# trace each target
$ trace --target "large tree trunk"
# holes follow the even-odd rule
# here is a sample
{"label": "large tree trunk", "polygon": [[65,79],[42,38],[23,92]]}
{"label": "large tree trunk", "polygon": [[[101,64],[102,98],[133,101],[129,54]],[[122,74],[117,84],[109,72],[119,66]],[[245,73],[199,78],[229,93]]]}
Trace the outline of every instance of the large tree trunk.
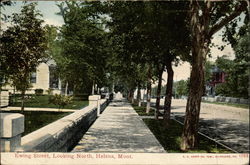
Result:
{"label": "large tree trunk", "polygon": [[206,25],[209,18],[204,17],[202,24],[199,19],[199,5],[197,1],[192,4],[191,12],[192,16],[191,21],[192,46],[192,67],[190,81],[190,89],[186,107],[186,113],[184,122],[184,126],[182,134],[181,149],[185,151],[186,150],[192,149],[196,147],[198,143],[197,135],[198,133],[199,118],[200,110],[201,98],[203,94],[205,86],[204,85],[204,70],[205,65],[204,65],[209,48],[210,39],[207,38],[209,30],[207,29],[210,28]]}
{"label": "large tree trunk", "polygon": [[137,94],[137,101],[139,108],[141,105],[141,88],[140,83],[138,83]]}
{"label": "large tree trunk", "polygon": [[172,67],[172,62],[170,61],[168,61],[166,65],[167,73],[168,73],[168,77],[167,81],[165,97],[164,104],[164,114],[163,119],[165,128],[168,128],[170,120],[171,108],[172,95],[173,81],[174,73]]}
{"label": "large tree trunk", "polygon": [[202,62],[198,62],[200,63],[194,63],[192,67],[190,82],[190,89],[189,96],[187,101],[186,110],[186,114],[184,124],[184,128],[182,134],[181,150],[185,150],[192,149],[196,147],[198,143],[197,135],[198,131],[199,118],[200,110],[201,98],[203,93],[204,85],[204,70]]}
{"label": "large tree trunk", "polygon": [[152,77],[151,72],[151,68],[152,70],[151,66],[149,66],[148,73],[147,88],[147,98],[146,111],[147,115],[150,111],[150,107],[151,95],[151,91],[152,87],[150,86],[152,86],[151,81]]}
{"label": "large tree trunk", "polygon": [[25,91],[27,90],[22,90],[21,93],[21,100],[22,98],[21,105],[21,113],[25,112],[24,111],[24,107],[25,97]]}
{"label": "large tree trunk", "polygon": [[209,1],[207,1],[203,4],[198,4],[201,2],[197,1],[191,1],[191,8],[190,12],[191,18],[190,24],[191,29],[192,45],[192,67],[190,81],[190,88],[188,100],[187,99],[186,114],[184,124],[184,128],[182,134],[181,149],[186,150],[195,148],[198,143],[197,141],[198,128],[200,109],[201,99],[204,89],[204,65],[209,48],[210,41],[213,34],[214,34],[235,18],[241,14],[245,10],[247,10],[245,1],[241,1],[236,7],[235,5],[235,10],[230,14],[221,19],[217,23],[212,24],[211,20],[212,8],[213,4]]}
{"label": "large tree trunk", "polygon": [[155,119],[158,119],[159,115],[160,103],[161,90],[162,82],[162,76],[164,69],[164,68],[163,66],[160,70],[159,68],[158,80],[157,93],[156,104]]}

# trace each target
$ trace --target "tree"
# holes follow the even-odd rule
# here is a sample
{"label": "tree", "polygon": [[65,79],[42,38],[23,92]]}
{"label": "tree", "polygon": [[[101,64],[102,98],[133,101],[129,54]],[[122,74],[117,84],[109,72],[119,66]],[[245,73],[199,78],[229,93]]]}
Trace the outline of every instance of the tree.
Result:
{"label": "tree", "polygon": [[226,31],[224,34],[224,40],[229,42],[231,45],[235,53],[235,58],[234,60],[230,60],[225,57],[226,58],[217,58],[216,63],[225,73],[226,71],[226,82],[217,86],[216,85],[216,90],[217,94],[220,94],[226,96],[230,96],[242,98],[248,98],[249,90],[249,44],[250,40],[249,39],[250,35],[249,26],[249,7],[248,9],[248,13],[242,21],[243,25],[238,29],[237,28],[236,29],[237,25],[236,23],[226,25]]}
{"label": "tree", "polygon": [[[168,83],[166,93],[165,108],[164,106],[166,123],[170,120],[171,99],[172,95],[173,73],[172,64],[178,61],[176,57],[179,55],[189,54],[189,32],[186,27],[187,22],[185,22],[186,13],[177,14],[172,12],[173,9],[180,10],[186,9],[188,4],[175,2],[174,3],[166,2],[117,2],[113,3],[114,7],[111,16],[113,20],[113,26],[119,35],[124,37],[122,44],[124,47],[124,53],[122,55],[126,61],[125,57],[129,58],[136,63],[146,66],[145,70],[147,70],[147,106],[146,111],[148,114],[150,107],[151,87],[152,81],[158,77],[159,81],[157,99],[157,109],[159,109],[160,90],[162,73],[166,66],[168,73]],[[183,48],[182,50],[178,50],[179,46]],[[158,115],[156,112],[156,119]]]}
{"label": "tree", "polygon": [[[2,89],[2,85],[7,82],[8,77],[7,70],[6,71],[7,66],[4,66],[8,64],[5,61],[5,56],[2,56],[0,59],[0,89]],[[9,1],[4,1],[2,2],[1,0],[0,5],[0,35],[2,35],[3,31],[2,24],[7,21],[7,15],[1,12],[4,10],[5,10],[5,6],[9,6],[13,5],[13,2]],[[0,47],[2,46],[0,42]]]}
{"label": "tree", "polygon": [[190,81],[190,87],[189,96],[187,101],[185,121],[184,122],[184,127],[182,135],[181,148],[183,150],[193,149],[198,143],[197,138],[198,128],[200,109],[201,98],[203,94],[204,88],[204,66],[211,42],[211,39],[214,34],[237,17],[245,10],[247,5],[245,1],[230,1],[216,2],[208,0],[209,1],[202,1],[194,0],[190,2],[190,27],[191,31],[192,51],[192,61],[191,63],[192,67]]}
{"label": "tree", "polygon": [[22,99],[22,112],[24,109],[24,98],[26,90],[30,87],[30,76],[31,72],[35,71],[37,66],[43,61],[44,61],[47,56],[46,52],[47,42],[46,44],[45,30],[42,26],[43,20],[40,19],[41,15],[40,12],[35,9],[37,3],[31,3],[23,6],[20,14],[13,13],[11,20],[12,26],[5,31],[1,37],[1,53],[5,59],[6,66],[6,70],[10,80],[12,81],[13,86],[15,86],[17,90],[21,91]]}
{"label": "tree", "polygon": [[[185,60],[189,59],[190,46],[189,48],[190,42],[188,24],[185,20],[187,13],[182,11],[186,11],[188,3],[184,2],[151,2],[147,5],[151,7],[150,19],[147,20],[150,26],[148,29],[148,36],[150,43],[146,46],[150,48],[153,59],[150,59],[154,62],[154,66],[157,68],[158,82],[158,90],[156,104],[156,113],[155,115],[158,119],[160,97],[160,93],[161,81],[162,72],[166,69],[168,74],[167,83],[165,92],[164,109],[164,123],[165,127],[168,127],[170,118],[173,83],[174,72],[172,67],[175,63],[177,65],[180,59]],[[181,47],[183,49],[178,49]]]}
{"label": "tree", "polygon": [[176,90],[175,89],[175,94],[177,97],[178,98],[182,96],[188,96],[189,84],[189,80],[181,80],[179,81],[174,83],[175,88]]}
{"label": "tree", "polygon": [[[134,91],[137,87],[139,92],[141,86],[142,88],[147,80],[148,83],[147,87],[150,88],[151,78],[146,79],[147,76],[151,76],[150,72],[151,64],[147,63],[148,56],[145,51],[145,45],[143,45],[145,40],[142,33],[141,28],[141,24],[143,16],[144,2],[137,2],[132,4],[131,2],[109,2],[107,5],[109,9],[108,13],[112,19],[108,24],[112,35],[114,39],[113,47],[119,48],[116,51],[116,59],[119,63],[121,67],[117,69],[119,73],[120,78],[124,79],[124,81],[127,86],[127,90],[129,98],[133,102],[133,97]],[[138,96],[138,104],[140,104],[139,94]],[[127,22],[131,22],[128,24]]]}
{"label": "tree", "polygon": [[105,85],[106,79],[106,63],[108,48],[109,48],[106,44],[107,34],[104,26],[105,22],[102,18],[99,10],[98,9],[100,2],[64,2],[59,5],[60,10],[60,14],[63,16],[65,24],[61,29],[61,38],[60,42],[62,49],[61,54],[55,58],[56,62],[58,65],[60,72],[60,76],[63,80],[66,87],[68,83],[69,88],[73,89],[74,93],[78,92],[91,93],[91,88],[97,84],[97,87],[100,88]]}
{"label": "tree", "polygon": [[216,85],[215,91],[217,95],[221,95],[229,97],[248,98],[248,91],[249,85],[248,87],[249,77],[248,62],[246,61],[249,57],[248,52],[245,52],[243,56],[240,56],[244,59],[241,59],[237,58],[237,54],[235,59],[233,60],[228,59],[226,56],[218,57],[215,63],[218,68],[219,68],[226,73],[225,82],[221,84]]}

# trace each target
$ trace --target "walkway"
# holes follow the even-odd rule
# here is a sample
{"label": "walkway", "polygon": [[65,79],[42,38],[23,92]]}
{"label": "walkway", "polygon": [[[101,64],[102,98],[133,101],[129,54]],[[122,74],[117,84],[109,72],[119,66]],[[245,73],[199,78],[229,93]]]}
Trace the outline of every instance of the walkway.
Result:
{"label": "walkway", "polygon": [[115,152],[119,153],[123,152],[136,153],[163,153],[165,152],[163,148],[148,128],[134,110],[131,105],[123,100],[115,100],[107,107],[103,113],[90,128],[77,145],[72,151],[73,152]]}

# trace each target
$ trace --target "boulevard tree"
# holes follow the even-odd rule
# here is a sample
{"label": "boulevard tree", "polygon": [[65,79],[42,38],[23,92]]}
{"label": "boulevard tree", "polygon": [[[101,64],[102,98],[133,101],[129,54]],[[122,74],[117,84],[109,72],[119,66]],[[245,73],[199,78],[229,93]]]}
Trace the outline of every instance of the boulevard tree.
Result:
{"label": "boulevard tree", "polygon": [[190,42],[188,24],[185,20],[187,16],[186,11],[188,7],[188,3],[184,2],[156,2],[152,3],[153,9],[151,13],[153,19],[149,19],[154,27],[152,30],[155,37],[155,44],[152,49],[155,51],[156,55],[154,55],[154,59],[156,68],[158,68],[158,90],[156,104],[157,111],[155,116],[158,118],[160,97],[161,78],[163,70],[166,68],[167,74],[167,82],[165,94],[164,107],[164,116],[163,114],[164,122],[164,126],[167,128],[169,125],[171,110],[171,106],[173,86],[173,82],[174,72],[172,66],[178,64],[179,60],[188,60],[190,57]]}
{"label": "boulevard tree", "polygon": [[[147,78],[147,105],[146,112],[149,113],[150,106],[151,88],[152,82],[157,76],[159,80],[158,82],[157,105],[157,109],[159,109],[160,92],[162,73],[166,67],[168,74],[168,80],[165,97],[164,116],[166,127],[170,117],[171,102],[173,81],[173,71],[172,67],[173,63],[177,62],[179,57],[177,56],[189,56],[189,42],[190,44],[189,35],[189,31],[187,28],[187,22],[185,22],[187,6],[188,3],[168,2],[112,2],[113,8],[111,11],[112,24],[115,31],[119,36],[123,36],[123,40],[120,44],[124,46],[122,56],[126,60],[129,58],[136,63],[147,67],[145,67]],[[156,118],[158,117],[158,113],[156,113]],[[181,13],[176,14],[179,10]],[[177,49],[181,47],[183,49]]]}
{"label": "boulevard tree", "polygon": [[36,71],[36,67],[47,58],[46,50],[47,46],[47,42],[45,34],[45,30],[42,25],[43,21],[41,18],[41,13],[35,9],[37,3],[30,3],[22,7],[20,14],[15,13],[10,17],[11,21],[11,25],[3,33],[1,37],[1,56],[3,56],[7,74],[9,79],[14,87],[15,86],[17,90],[21,91],[21,96],[22,100],[21,109],[23,112],[24,108],[25,92],[30,86],[30,76],[32,72]]}
{"label": "boulevard tree", "polygon": [[101,88],[106,80],[106,72],[105,74],[107,54],[106,35],[105,29],[102,17],[100,15],[98,8],[100,2],[63,2],[58,5],[60,9],[60,14],[63,18],[65,23],[61,29],[61,41],[60,39],[62,50],[60,56],[56,58],[56,61],[59,66],[59,70],[61,69],[60,76],[64,81],[64,83],[67,87],[67,83],[72,90],[73,88],[74,93],[77,91],[86,93],[90,94],[92,88],[96,83],[99,89]]}
{"label": "boulevard tree", "polygon": [[188,95],[189,85],[189,80],[181,80],[179,81],[178,81],[174,83],[175,89],[175,94],[178,98],[182,96],[186,96]]}
{"label": "boulevard tree", "polygon": [[246,1],[219,1],[221,2],[213,1],[205,1],[191,0],[190,3],[190,23],[191,37],[192,59],[191,64],[192,68],[191,72],[189,96],[187,102],[186,110],[186,114],[184,122],[184,127],[182,135],[181,149],[185,151],[196,147],[198,143],[198,138],[197,140],[199,118],[200,110],[201,98],[204,92],[204,84],[205,78],[204,74],[205,64],[206,58],[209,51],[209,46],[211,46],[211,40],[214,34],[220,30],[226,25],[234,22],[236,17],[240,15],[243,11],[247,11],[247,5]]}
{"label": "boulevard tree", "polygon": [[246,100],[249,96],[249,61],[250,57],[249,50],[250,39],[249,22],[249,12],[245,17],[241,16],[242,20],[241,21],[242,26],[237,30],[236,25],[236,23],[227,25],[226,28],[226,33],[224,33],[224,37],[231,45],[235,53],[235,59],[231,60],[224,56],[217,58],[216,63],[216,65],[226,73],[225,83],[216,85],[216,94],[218,94],[226,96],[242,98],[246,98]]}
{"label": "boulevard tree", "polygon": [[[119,47],[116,52],[116,60],[119,61],[120,66],[124,66],[125,67],[118,68],[120,77],[127,78],[128,84],[129,85],[128,94],[130,100],[133,100],[133,95],[136,88],[140,91],[141,87],[143,87],[146,81],[147,81],[146,77],[151,75],[146,73],[151,70],[149,65],[146,60],[145,56],[146,56],[143,39],[140,27],[141,20],[142,16],[142,12],[137,12],[143,10],[143,2],[134,3],[128,2],[109,2],[105,5],[107,5],[108,10],[107,14],[109,14],[111,18],[110,22],[108,24],[112,35],[114,39],[113,42],[113,47]],[[148,79],[148,83],[147,87],[150,88],[151,86],[151,79]],[[138,94],[137,97],[138,104],[140,104],[140,98]],[[126,22],[129,20],[129,23]]]}
{"label": "boulevard tree", "polygon": [[[3,85],[7,82],[8,77],[6,76],[8,76],[6,68],[8,67],[4,66],[8,64],[5,61],[5,57],[3,54],[2,57],[0,59],[0,90],[1,90]],[[2,27],[5,22],[7,22],[7,15],[2,12],[7,9],[5,9],[6,6],[10,6],[13,5],[13,2],[9,1],[4,1],[2,2],[1,0],[0,5],[0,34],[1,36],[3,32],[3,28]],[[0,47],[2,46],[0,41]]]}

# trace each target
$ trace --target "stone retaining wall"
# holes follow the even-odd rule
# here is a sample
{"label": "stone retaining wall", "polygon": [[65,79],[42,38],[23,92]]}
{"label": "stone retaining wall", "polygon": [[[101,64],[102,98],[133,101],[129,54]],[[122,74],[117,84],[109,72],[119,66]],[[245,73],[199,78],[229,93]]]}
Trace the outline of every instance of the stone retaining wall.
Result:
{"label": "stone retaining wall", "polygon": [[0,94],[0,107],[7,107],[9,104],[9,92],[7,91],[1,91]]}
{"label": "stone retaining wall", "polygon": [[224,102],[228,103],[243,104],[249,104],[249,100],[247,99],[243,99],[230,97],[216,96],[214,97],[202,97],[202,101],[217,102]]}
{"label": "stone retaining wall", "polygon": [[[80,110],[78,110],[71,114],[48,125],[29,134],[21,138],[22,151],[29,152],[67,152],[73,149],[74,146],[76,145],[83,135],[89,128],[96,119],[97,117],[97,105],[90,105]],[[105,109],[108,104],[106,100],[101,100],[101,108],[100,106],[101,113]]]}

